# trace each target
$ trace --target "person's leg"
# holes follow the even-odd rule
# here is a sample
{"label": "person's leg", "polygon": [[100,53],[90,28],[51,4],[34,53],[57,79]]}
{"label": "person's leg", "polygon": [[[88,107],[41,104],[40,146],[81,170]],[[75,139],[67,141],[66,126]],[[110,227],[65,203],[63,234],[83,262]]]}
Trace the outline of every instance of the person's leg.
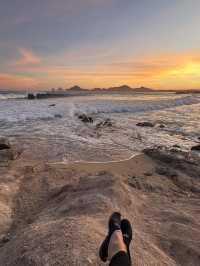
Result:
{"label": "person's leg", "polygon": [[109,245],[108,248],[108,257],[110,261],[110,262],[109,266],[129,266],[131,265],[128,253],[127,252],[127,248],[125,243],[124,242],[123,236],[121,230],[118,230],[114,231],[110,239]]}
{"label": "person's leg", "polygon": [[131,266],[131,261],[130,263],[129,257],[127,253],[128,252],[120,251],[114,255],[111,260],[109,266]]}
{"label": "person's leg", "polygon": [[108,249],[110,241],[111,238],[113,233],[117,230],[122,230],[120,229],[121,223],[121,214],[117,212],[114,212],[110,217],[108,223],[108,233],[106,237],[102,243],[99,250],[99,255],[102,261],[105,262],[107,261],[108,257]]}
{"label": "person's leg", "polygon": [[126,246],[128,255],[129,257],[130,263],[131,261],[130,248],[130,244],[132,240],[133,233],[132,231],[132,227],[130,221],[126,219],[122,219],[124,220],[121,220],[121,230],[123,237],[124,242]]}
{"label": "person's leg", "polygon": [[118,230],[114,231],[110,239],[110,240],[108,248],[108,257],[110,261],[114,255],[121,251],[123,251],[127,253],[127,249],[123,239],[123,236],[121,230]]}
{"label": "person's leg", "polygon": [[109,220],[108,227],[108,233],[106,237],[102,243],[99,250],[99,255],[102,261],[106,262],[109,258],[110,262],[109,266],[131,266],[131,261],[129,249],[129,246],[132,239],[132,229],[129,221],[125,219],[121,221],[121,214],[116,212],[111,215],[111,216]]}

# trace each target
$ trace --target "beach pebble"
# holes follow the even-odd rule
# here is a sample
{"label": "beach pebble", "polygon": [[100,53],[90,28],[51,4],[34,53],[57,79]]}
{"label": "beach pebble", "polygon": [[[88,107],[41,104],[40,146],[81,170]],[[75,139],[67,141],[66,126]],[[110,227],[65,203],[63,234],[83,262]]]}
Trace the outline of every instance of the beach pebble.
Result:
{"label": "beach pebble", "polygon": [[12,147],[11,146],[11,145],[8,139],[4,138],[5,137],[0,137],[0,162],[8,162],[8,161],[16,159],[16,158],[18,154],[18,152]]}
{"label": "beach pebble", "polygon": [[62,115],[58,114],[55,114],[54,117],[57,118],[62,118]]}
{"label": "beach pebble", "polygon": [[154,124],[150,122],[140,122],[136,124],[136,126],[145,127],[154,127]]}
{"label": "beach pebble", "polygon": [[108,118],[104,121],[102,121],[97,124],[96,123],[96,128],[105,127],[112,127],[113,125],[112,126],[112,121]]}
{"label": "beach pebble", "polygon": [[172,146],[175,148],[181,149],[179,148],[181,148],[180,145],[176,144]]}
{"label": "beach pebble", "polygon": [[82,114],[78,115],[78,117],[82,122],[87,123],[93,123],[93,118],[89,116],[88,116],[85,114]]}
{"label": "beach pebble", "polygon": [[10,235],[8,234],[6,235],[4,235],[4,236],[0,238],[0,247],[1,247],[5,244],[10,241]]}
{"label": "beach pebble", "polygon": [[5,137],[0,137],[0,150],[10,149],[11,147],[10,143],[9,143],[8,139],[4,138]]}
{"label": "beach pebble", "polygon": [[194,146],[190,149],[193,151],[200,151],[200,145],[195,145],[197,146]]}
{"label": "beach pebble", "polygon": [[150,172],[145,172],[144,175],[147,176],[151,176],[154,175]]}

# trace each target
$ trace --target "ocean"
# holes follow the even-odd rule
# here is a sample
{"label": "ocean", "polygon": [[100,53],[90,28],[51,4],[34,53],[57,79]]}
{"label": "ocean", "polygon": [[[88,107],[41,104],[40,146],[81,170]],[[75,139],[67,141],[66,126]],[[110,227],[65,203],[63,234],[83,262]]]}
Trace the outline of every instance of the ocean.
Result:
{"label": "ocean", "polygon": [[[194,145],[200,142],[200,97],[197,95],[179,95],[171,93],[157,93],[122,95],[94,95],[88,96],[59,98],[40,100],[32,100],[22,99],[26,95],[20,94],[0,94],[0,135],[9,137],[12,142],[20,146],[25,153],[32,158],[40,156],[45,157],[47,161],[63,161],[67,162],[76,161],[99,161],[122,160],[130,157],[141,152],[144,148],[158,146],[163,146],[172,147],[177,144],[183,150],[188,150]],[[85,114],[92,117],[94,123],[84,123],[78,117],[79,114]],[[156,126],[152,127],[140,127],[136,124],[140,122],[151,122]],[[97,126],[106,119],[110,119],[112,126]]]}

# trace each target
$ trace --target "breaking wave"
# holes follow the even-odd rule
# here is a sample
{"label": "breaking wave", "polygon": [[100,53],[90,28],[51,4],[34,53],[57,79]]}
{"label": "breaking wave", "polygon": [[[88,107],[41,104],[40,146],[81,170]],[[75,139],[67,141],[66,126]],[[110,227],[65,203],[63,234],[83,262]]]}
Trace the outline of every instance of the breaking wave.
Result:
{"label": "breaking wave", "polygon": [[15,99],[22,99],[26,97],[26,95],[25,94],[17,93],[0,93],[0,100]]}
{"label": "breaking wave", "polygon": [[[83,113],[91,115],[121,113],[129,112],[132,113],[159,110],[181,106],[187,105],[191,105],[200,103],[200,98],[192,96],[187,97],[170,99],[164,100],[134,100],[128,101],[116,99],[108,100],[105,98],[104,100],[85,98],[80,100],[74,98],[72,99],[47,100],[43,101],[40,100],[36,101],[30,101],[26,100],[18,101],[1,101],[0,108],[0,126],[6,122],[10,123],[38,121],[45,122],[43,123],[53,120],[60,120],[60,118],[66,119],[68,121],[77,121],[74,117],[78,114]],[[56,103],[54,107],[50,107],[52,103]]]}
{"label": "breaking wave", "polygon": [[118,113],[131,112],[131,113],[148,111],[159,110],[176,107],[184,105],[189,105],[196,104],[200,103],[200,98],[192,96],[187,96],[187,97],[175,99],[165,100],[142,101],[118,101],[114,100],[108,101],[93,101],[91,105],[89,104],[84,103],[74,104],[73,111],[76,114],[82,112],[84,112],[88,114],[109,113]]}

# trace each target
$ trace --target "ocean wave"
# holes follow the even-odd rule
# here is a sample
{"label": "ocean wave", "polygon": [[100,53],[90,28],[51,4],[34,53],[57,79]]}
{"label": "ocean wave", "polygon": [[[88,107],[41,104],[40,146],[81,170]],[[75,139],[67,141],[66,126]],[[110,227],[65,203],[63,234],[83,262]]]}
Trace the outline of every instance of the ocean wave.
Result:
{"label": "ocean wave", "polygon": [[130,101],[118,100],[95,100],[85,99],[81,101],[75,99],[71,102],[67,101],[64,99],[59,100],[54,108],[49,107],[49,104],[56,101],[29,101],[25,100],[18,102],[12,101],[2,101],[0,107],[0,118],[1,124],[6,122],[11,123],[38,121],[45,121],[65,119],[65,122],[70,124],[78,121],[74,118],[78,115],[76,114],[84,113],[90,115],[106,114],[119,113],[126,113],[128,112],[133,113],[166,109],[180,106],[189,105],[200,103],[200,98],[191,96],[187,97],[164,100],[143,100],[145,101],[137,100]]}
{"label": "ocean wave", "polygon": [[112,100],[107,102],[108,101],[96,101],[91,103],[93,104],[86,104],[84,103],[74,104],[73,108],[71,109],[71,113],[78,114],[82,112],[89,114],[108,113],[118,113],[133,112],[131,113],[140,112],[158,110],[159,110],[176,107],[185,105],[189,105],[196,104],[200,103],[200,98],[192,96],[187,96],[187,97],[175,99],[165,100],[143,101],[116,101]]}
{"label": "ocean wave", "polygon": [[16,99],[26,98],[25,97],[27,96],[25,94],[15,93],[0,93],[0,100]]}

